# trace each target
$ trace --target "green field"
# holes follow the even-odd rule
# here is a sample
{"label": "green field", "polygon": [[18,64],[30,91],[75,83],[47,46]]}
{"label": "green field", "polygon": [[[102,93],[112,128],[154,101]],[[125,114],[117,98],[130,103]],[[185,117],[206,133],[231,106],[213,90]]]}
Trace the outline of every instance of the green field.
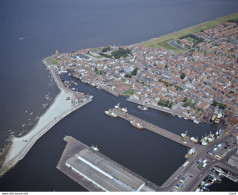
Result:
{"label": "green field", "polygon": [[128,96],[133,95],[134,94],[134,90],[130,89],[128,90],[123,92],[122,94]]}
{"label": "green field", "polygon": [[217,25],[225,22],[232,19],[238,19],[238,12],[236,12],[236,13],[213,20],[197,25],[187,28],[183,30],[179,31],[163,36],[140,43],[137,45],[143,45],[141,46],[147,47],[162,48],[174,51],[174,52],[178,52],[185,51],[182,49],[178,49],[169,44],[171,41],[175,40],[184,35],[190,34],[203,30],[207,29],[215,25]]}

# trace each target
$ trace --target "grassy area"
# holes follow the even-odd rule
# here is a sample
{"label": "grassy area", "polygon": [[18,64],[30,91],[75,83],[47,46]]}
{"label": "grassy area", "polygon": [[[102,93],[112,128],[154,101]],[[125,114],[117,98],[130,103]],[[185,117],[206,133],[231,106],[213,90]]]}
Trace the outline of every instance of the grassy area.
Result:
{"label": "grassy area", "polygon": [[103,56],[96,56],[90,53],[88,53],[86,54],[95,58],[103,58]]}
{"label": "grassy area", "polygon": [[130,89],[128,90],[123,92],[123,95],[125,95],[129,96],[134,94],[134,90]]}
{"label": "grassy area", "polygon": [[51,65],[54,64],[52,65],[57,65],[58,64],[56,59],[55,61],[55,59],[52,55],[50,58],[49,56],[46,60],[47,64]]}
{"label": "grassy area", "polygon": [[219,18],[197,25],[187,28],[183,30],[179,31],[157,38],[141,43],[139,44],[145,47],[149,47],[162,48],[174,51],[175,52],[185,51],[182,49],[178,49],[169,44],[171,41],[175,40],[184,35],[190,34],[203,30],[207,29],[215,25],[217,25],[225,22],[229,20],[237,20],[238,18],[238,11],[237,13],[231,14],[230,15]]}
{"label": "grassy area", "polygon": [[148,47],[153,47],[162,48],[176,52],[181,52],[186,50],[182,49],[181,49],[173,47],[173,46],[169,43],[175,39],[168,39],[160,42],[156,42],[158,43],[154,44],[154,46],[145,46]]}
{"label": "grassy area", "polygon": [[194,39],[190,37],[186,37],[188,38],[185,38],[188,42],[192,44],[194,40]]}
{"label": "grassy area", "polygon": [[93,48],[89,50],[93,51],[91,52],[99,50],[101,48],[97,47],[99,48]]}

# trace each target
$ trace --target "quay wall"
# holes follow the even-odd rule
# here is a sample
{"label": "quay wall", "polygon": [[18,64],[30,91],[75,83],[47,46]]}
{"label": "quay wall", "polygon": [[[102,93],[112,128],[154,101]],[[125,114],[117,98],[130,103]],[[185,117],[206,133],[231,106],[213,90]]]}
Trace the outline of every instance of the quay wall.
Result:
{"label": "quay wall", "polygon": [[90,191],[102,191],[90,182],[84,179],[82,176],[74,174],[67,168],[65,164],[67,160],[74,156],[76,154],[85,149],[86,149],[90,150],[94,152],[99,156],[107,161],[112,165],[118,167],[118,170],[122,170],[141,180],[145,183],[145,185],[152,189],[156,191],[160,191],[160,187],[151,182],[135,173],[125,167],[121,165],[109,158],[105,156],[101,153],[100,152],[96,152],[91,148],[83,143],[74,138],[70,136],[66,136],[64,139],[67,143],[67,144],[59,161],[56,168],[61,171],[66,175],[83,187]]}

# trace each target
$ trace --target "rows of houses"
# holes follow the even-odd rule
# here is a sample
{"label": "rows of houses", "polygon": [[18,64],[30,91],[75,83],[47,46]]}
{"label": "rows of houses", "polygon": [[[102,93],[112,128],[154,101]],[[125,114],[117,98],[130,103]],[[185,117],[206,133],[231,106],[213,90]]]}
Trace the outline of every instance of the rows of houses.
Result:
{"label": "rows of houses", "polygon": [[[238,64],[235,57],[215,54],[210,52],[198,51],[190,51],[178,53],[159,48],[146,48],[138,45],[127,47],[132,52],[125,58],[121,57],[120,59],[100,57],[93,57],[89,55],[90,49],[80,50],[76,52],[61,54],[56,54],[55,56],[59,70],[68,70],[73,76],[78,78],[82,81],[94,86],[102,86],[107,88],[117,94],[128,95],[133,98],[142,102],[148,102],[156,105],[160,101],[166,102],[167,101],[171,103],[171,109],[180,109],[199,119],[206,117],[211,110],[215,108],[210,105],[215,101],[226,106],[222,109],[224,118],[236,124],[237,120],[238,109],[237,105],[238,99]],[[233,29],[236,33],[237,24],[231,23],[226,23],[199,33],[199,36],[210,37],[219,41],[221,38],[224,42],[223,34],[226,39],[233,37]],[[234,51],[238,51],[237,44],[233,43],[232,47]],[[112,51],[116,51],[118,47],[112,45]],[[101,47],[95,52],[100,53],[102,49]],[[224,32],[215,33],[224,28]]]}

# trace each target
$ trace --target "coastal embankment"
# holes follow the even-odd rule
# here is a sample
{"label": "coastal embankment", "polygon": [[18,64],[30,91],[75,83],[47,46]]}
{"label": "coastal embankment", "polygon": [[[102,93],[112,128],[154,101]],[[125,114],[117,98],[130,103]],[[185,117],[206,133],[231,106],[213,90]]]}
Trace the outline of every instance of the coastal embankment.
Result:
{"label": "coastal embankment", "polygon": [[26,135],[22,137],[12,137],[11,142],[12,144],[6,156],[2,167],[0,170],[0,177],[8,170],[12,167],[19,161],[24,158],[24,157],[38,139],[54,126],[58,122],[72,112],[85,105],[92,100],[92,96],[85,96],[84,94],[75,92],[65,87],[60,78],[56,69],[54,69],[54,66],[50,64],[48,60],[44,58],[43,63],[47,66],[53,77],[55,82],[60,90],[59,94],[55,98],[52,104],[40,117],[37,123],[30,132]]}
{"label": "coastal embankment", "polygon": [[238,12],[222,17],[203,23],[178,31],[162,36],[155,38],[154,38],[151,39],[134,45],[141,45],[145,47],[149,47],[162,48],[170,50],[176,52],[181,52],[186,50],[179,48],[177,48],[173,47],[170,43],[172,41],[176,40],[180,37],[184,35],[190,34],[201,31],[202,30],[208,29],[213,26],[216,25],[223,23],[229,20],[236,19],[238,18]]}

